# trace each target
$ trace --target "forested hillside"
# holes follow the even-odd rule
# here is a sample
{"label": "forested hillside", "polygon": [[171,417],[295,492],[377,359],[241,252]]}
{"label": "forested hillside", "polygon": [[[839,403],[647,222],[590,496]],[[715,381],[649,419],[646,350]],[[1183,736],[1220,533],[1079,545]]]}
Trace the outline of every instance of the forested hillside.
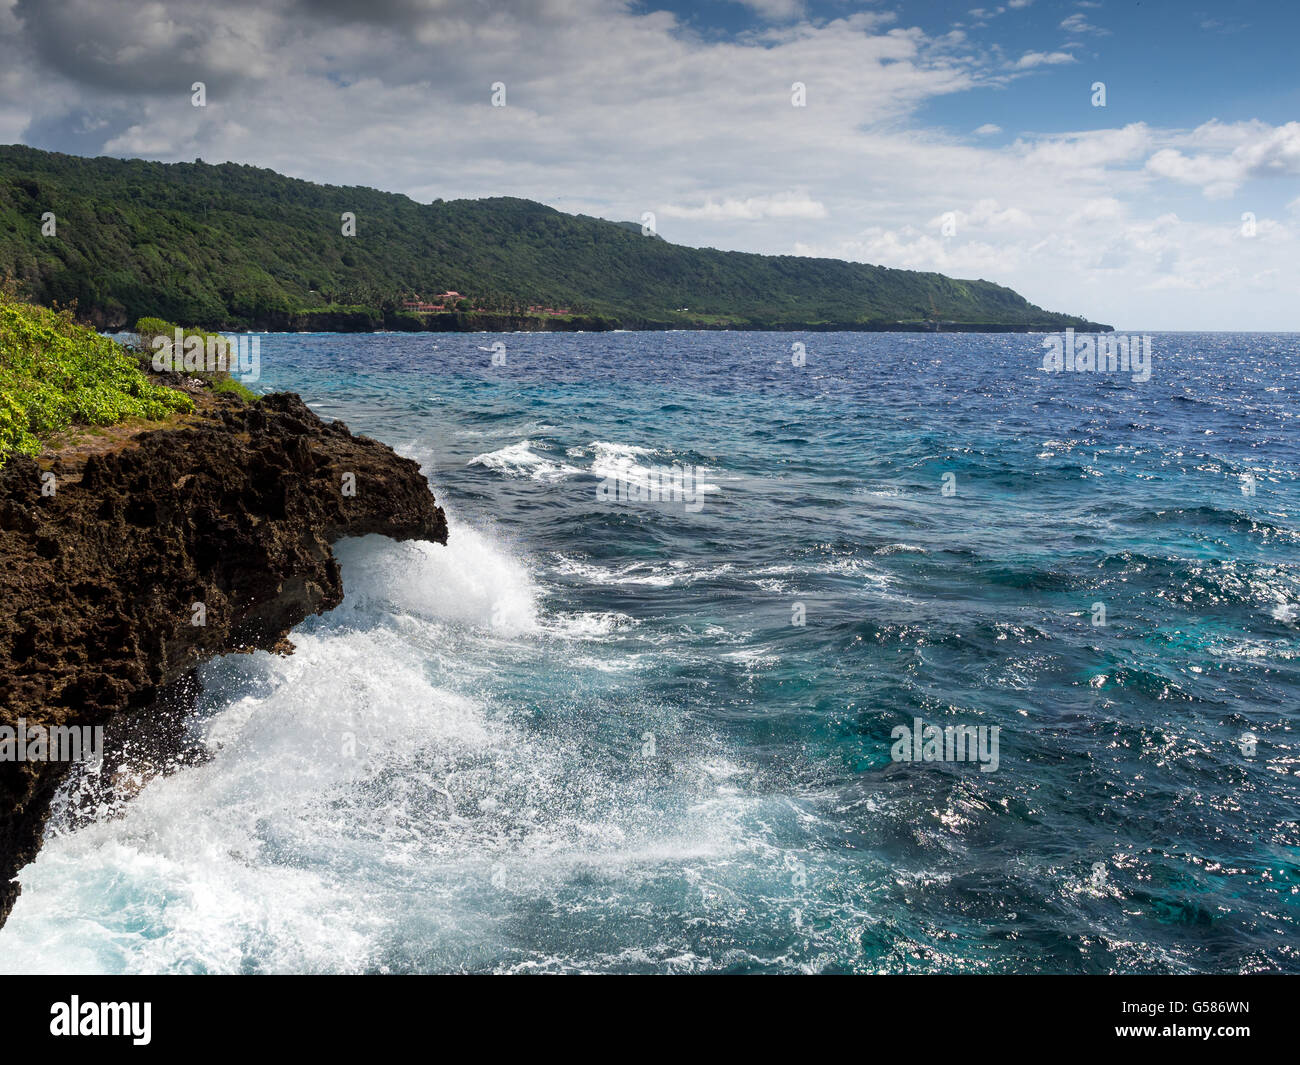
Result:
{"label": "forested hillside", "polygon": [[[358,327],[424,328],[473,328],[476,320],[532,317],[554,326],[813,328],[961,327],[995,329],[1097,328],[1090,322],[1041,310],[1004,286],[834,260],[695,249],[642,235],[638,226],[570,215],[527,200],[504,198],[417,203],[405,196],[364,188],[317,185],[244,165],[173,164],[106,158],[88,159],[17,146],[0,147],[0,275],[18,279],[27,298],[44,303],[76,303],[78,316],[107,328],[126,327],[144,314],[210,328],[311,328],[313,323],[347,321]],[[439,315],[403,309],[403,300],[435,301],[449,289],[461,294]],[[355,213],[355,236],[341,233],[343,212]]]}

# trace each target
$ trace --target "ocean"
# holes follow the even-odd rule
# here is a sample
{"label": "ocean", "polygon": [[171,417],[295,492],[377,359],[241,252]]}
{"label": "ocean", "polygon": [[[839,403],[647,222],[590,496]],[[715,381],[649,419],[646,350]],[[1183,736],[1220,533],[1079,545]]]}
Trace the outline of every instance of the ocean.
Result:
{"label": "ocean", "polygon": [[[686,333],[265,335],[259,390],[296,390],[317,411],[420,461],[451,524],[446,547],[369,538],[340,543],[346,602],[294,631],[294,656],[236,655],[208,664],[192,735],[212,755],[204,764],[147,782],[134,799],[82,827],[59,815],[0,940],[5,972],[1300,972],[1300,755],[1295,732],[1300,650],[1300,335],[1154,333],[1150,380],[1119,372],[1045,372],[1041,335]],[[927,727],[980,729],[974,757],[927,744]]]}

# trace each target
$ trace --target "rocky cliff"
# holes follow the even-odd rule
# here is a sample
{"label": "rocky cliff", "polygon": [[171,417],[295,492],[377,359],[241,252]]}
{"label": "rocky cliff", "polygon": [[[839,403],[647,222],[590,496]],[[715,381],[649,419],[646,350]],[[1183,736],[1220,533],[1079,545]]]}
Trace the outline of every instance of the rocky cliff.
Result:
{"label": "rocky cliff", "polygon": [[[0,476],[0,727],[109,726],[109,738],[138,723],[162,704],[175,705],[193,691],[193,669],[213,655],[259,649],[288,653],[287,632],[310,615],[331,609],[342,601],[340,573],[330,545],[339,538],[372,534],[445,543],[448,527],[417,465],[337,422],[326,426],[293,394],[270,395],[253,404],[200,391],[197,411],[162,429],[109,431],[33,459],[13,458]],[[68,762],[2,760],[0,764],[0,924],[6,919],[20,890],[13,876],[36,855],[52,800],[70,768]]]}

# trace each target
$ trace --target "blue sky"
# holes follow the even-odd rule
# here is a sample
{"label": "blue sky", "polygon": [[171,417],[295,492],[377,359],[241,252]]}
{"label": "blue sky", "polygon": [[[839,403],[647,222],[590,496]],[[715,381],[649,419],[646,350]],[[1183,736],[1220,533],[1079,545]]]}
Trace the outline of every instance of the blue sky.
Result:
{"label": "blue sky", "polygon": [[[1236,3],[1007,0],[1000,4],[716,0],[678,5],[626,0],[368,0],[229,0],[219,6],[198,0],[0,0],[0,140],[77,153],[254,163],[311,180],[370,185],[419,199],[513,194],[612,219],[653,217],[661,235],[679,243],[773,253],[832,256],[1004,282],[1043,306],[1134,329],[1300,329],[1300,80],[1294,55],[1300,35],[1300,4],[1246,0]],[[491,106],[490,85],[507,85],[507,106]],[[192,107],[190,85],[205,82],[206,106]],[[1096,81],[1106,85],[1106,107],[1091,104]],[[806,86],[806,106],[794,107],[793,83]]]}
{"label": "blue sky", "polygon": [[[1300,116],[1300,79],[1297,75],[1297,46],[1300,41],[1300,5],[1284,0],[1249,0],[1216,4],[1152,0],[1083,4],[1036,0],[1026,5],[914,2],[891,5],[831,2],[748,4],[733,0],[709,0],[691,4],[636,3],[635,10],[672,10],[689,30],[705,35],[735,36],[804,17],[832,21],[856,10],[897,12],[896,25],[915,25],[935,37],[960,26],[974,42],[1001,49],[1013,59],[1030,52],[1073,51],[1080,63],[1069,67],[1045,67],[1037,77],[1006,92],[959,94],[936,101],[917,117],[963,131],[1000,114],[1011,128],[1061,132],[1082,80],[1105,80],[1116,88],[1108,105],[1112,112],[1095,115],[1096,123],[1143,120],[1161,126],[1198,125],[1209,111],[1222,120],[1257,118],[1279,124]],[[1074,15],[1084,18],[1078,29],[1062,29],[1061,24]],[[763,12],[784,10],[803,15],[764,17]]]}

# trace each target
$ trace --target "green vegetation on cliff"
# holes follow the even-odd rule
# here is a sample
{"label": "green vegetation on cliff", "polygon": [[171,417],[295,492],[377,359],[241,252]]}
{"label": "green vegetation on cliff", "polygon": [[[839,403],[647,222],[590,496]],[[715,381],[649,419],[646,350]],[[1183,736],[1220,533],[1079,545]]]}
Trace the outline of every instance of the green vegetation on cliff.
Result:
{"label": "green vegetation on cliff", "polygon": [[193,410],[192,400],[184,393],[150,383],[138,367],[136,358],[108,338],[75,323],[69,310],[59,312],[18,302],[11,292],[0,290],[0,468],[12,453],[36,454],[49,436],[75,425],[106,426],[131,418],[159,420],[174,412]]}
{"label": "green vegetation on cliff", "polygon": [[[183,343],[196,336],[205,343],[205,350],[214,339],[224,346],[226,338],[212,332],[195,327],[180,327],[175,324],[156,317],[142,317],[135,323],[134,331],[137,335],[142,366],[149,366],[155,347],[155,339],[161,336],[173,344],[178,333]],[[224,369],[208,370],[187,370],[186,374],[204,381],[212,392],[231,394],[246,402],[254,402],[259,396]]]}
{"label": "green vegetation on cliff", "polygon": [[[637,226],[569,215],[530,201],[506,198],[418,203],[404,196],[362,188],[319,185],[244,165],[171,164],[106,158],[88,159],[17,146],[0,147],[0,274],[21,279],[32,299],[77,304],[79,315],[105,328],[123,328],[146,314],[216,328],[356,327],[367,322],[403,329],[423,324],[401,308],[403,299],[436,300],[445,290],[461,293],[486,327],[539,306],[566,313],[541,316],[557,325],[585,326],[588,321],[629,327],[848,328],[937,322],[1012,329],[1096,328],[1095,323],[1042,310],[1002,285],[835,260],[694,249],[641,235]],[[343,212],[355,213],[356,236],[341,235]],[[42,235],[42,219],[53,215],[54,235]],[[462,315],[460,326],[474,328],[475,317]]]}

